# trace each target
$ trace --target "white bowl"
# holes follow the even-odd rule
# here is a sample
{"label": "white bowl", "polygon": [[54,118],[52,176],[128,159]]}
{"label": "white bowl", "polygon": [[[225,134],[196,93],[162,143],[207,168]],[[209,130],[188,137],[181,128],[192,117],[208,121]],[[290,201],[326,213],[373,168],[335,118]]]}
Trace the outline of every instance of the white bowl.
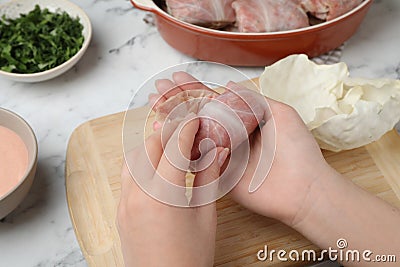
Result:
{"label": "white bowl", "polygon": [[14,0],[0,6],[0,17],[4,15],[9,18],[15,18],[19,17],[21,13],[28,13],[34,9],[35,5],[39,5],[41,9],[48,8],[51,12],[61,11],[65,11],[72,17],[79,17],[80,21],[83,26],[83,31],[84,41],[80,50],[71,58],[69,60],[58,66],[46,71],[30,74],[21,74],[6,72],[0,70],[0,75],[9,79],[20,82],[38,82],[51,79],[65,72],[75,65],[80,59],[88,48],[92,34],[92,27],[89,18],[81,8],[74,4],[66,0]]}
{"label": "white bowl", "polygon": [[17,183],[7,192],[3,195],[0,196],[0,219],[2,219],[17,207],[22,201],[30,190],[36,171],[38,151],[37,139],[32,129],[26,121],[16,114],[8,110],[0,108],[0,126],[3,126],[13,131],[22,139],[28,151],[28,166],[22,179]]}

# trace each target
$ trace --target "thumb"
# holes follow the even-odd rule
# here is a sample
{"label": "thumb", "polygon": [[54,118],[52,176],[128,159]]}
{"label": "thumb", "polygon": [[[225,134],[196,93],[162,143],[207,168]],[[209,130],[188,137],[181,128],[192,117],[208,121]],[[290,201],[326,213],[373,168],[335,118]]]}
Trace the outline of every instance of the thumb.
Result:
{"label": "thumb", "polygon": [[218,147],[208,152],[204,158],[199,161],[204,161],[208,162],[209,158],[211,158],[207,156],[213,156],[211,164],[205,169],[197,173],[194,179],[194,183],[192,193],[192,197],[190,201],[190,206],[199,206],[213,202],[218,198],[218,182],[214,183],[212,182],[220,177],[220,170],[229,154],[229,149],[227,148]]}
{"label": "thumb", "polygon": [[220,177],[220,170],[229,154],[229,149],[220,147],[218,147],[208,152],[204,158],[200,160],[200,166],[202,163],[202,161],[206,161],[205,163],[209,162],[211,155],[212,161],[207,168],[197,173],[195,177],[192,192],[192,196],[190,202],[190,206],[201,206],[215,201],[218,197],[218,182],[214,183],[212,182]]}
{"label": "thumb", "polygon": [[229,154],[229,148],[218,147],[208,152],[205,157],[200,161],[209,159],[208,155],[215,155],[210,165],[205,169],[197,173],[194,179],[193,188],[193,192],[192,197],[190,201],[190,206],[199,206],[210,203],[217,199],[218,187],[218,182],[211,183],[220,177],[220,170]]}
{"label": "thumb", "polygon": [[210,156],[214,154],[216,154],[213,160],[211,164],[205,169],[197,173],[194,180],[194,187],[198,187],[206,185],[211,182],[212,182],[218,178],[219,178],[220,174],[221,167],[222,167],[229,154],[229,148],[217,147],[216,149],[217,151],[212,150],[207,153],[205,157],[201,160],[200,161],[199,165],[203,165],[201,161],[206,161],[210,160]]}

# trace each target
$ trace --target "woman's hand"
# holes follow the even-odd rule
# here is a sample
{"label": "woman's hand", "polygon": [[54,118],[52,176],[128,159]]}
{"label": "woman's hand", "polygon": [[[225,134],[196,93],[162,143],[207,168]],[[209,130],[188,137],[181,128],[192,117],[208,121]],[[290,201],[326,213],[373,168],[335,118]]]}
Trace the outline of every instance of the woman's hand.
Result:
{"label": "woman's hand", "polygon": [[[240,182],[231,192],[233,199],[242,205],[259,214],[279,220],[292,227],[298,222],[302,220],[313,201],[320,181],[336,173],[326,162],[317,143],[295,110],[287,105],[268,99],[271,111],[273,115],[262,128],[250,137],[251,147],[251,152],[247,168]],[[260,153],[264,150],[261,155],[269,155],[269,150],[274,146],[271,142],[275,143],[275,154],[271,168],[263,184],[253,193],[248,192],[249,185],[254,174],[259,167],[258,160]],[[260,159],[260,164],[267,161],[269,157]],[[270,136],[276,137],[271,140]]]}
{"label": "woman's hand", "polygon": [[[118,209],[117,224],[121,242],[124,259],[126,266],[212,266],[214,257],[216,222],[216,208],[214,203],[194,208],[183,208],[171,206],[154,199],[142,191],[129,172],[128,167],[124,165],[121,177],[121,197]],[[134,175],[140,173],[145,177],[140,177],[148,182],[153,189],[157,189],[161,177],[178,186],[185,186],[185,178],[186,172],[176,167],[171,163],[174,159],[165,156],[180,153],[189,159],[194,138],[199,126],[198,120],[192,113],[176,127],[175,122],[165,124],[163,129],[168,135],[165,151],[162,144],[161,129],[158,130],[146,140],[144,144],[131,151],[127,158],[128,166],[135,168]],[[207,169],[196,174],[194,186],[204,185],[219,177],[220,167],[228,155],[227,151],[222,148],[217,148],[213,151],[217,155]],[[178,145],[170,140],[178,136]]]}

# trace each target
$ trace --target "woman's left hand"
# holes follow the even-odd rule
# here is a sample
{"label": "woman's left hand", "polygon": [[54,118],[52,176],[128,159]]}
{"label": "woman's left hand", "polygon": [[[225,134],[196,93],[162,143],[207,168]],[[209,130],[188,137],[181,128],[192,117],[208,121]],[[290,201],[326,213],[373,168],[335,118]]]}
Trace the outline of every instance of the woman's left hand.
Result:
{"label": "woman's left hand", "polygon": [[[125,163],[121,177],[121,197],[118,209],[117,222],[125,264],[127,266],[212,266],[214,257],[216,225],[216,209],[215,202],[201,207],[185,208],[172,206],[162,203],[143,192],[131,175]],[[145,177],[139,177],[147,180],[153,188],[157,188],[160,177],[178,186],[185,186],[185,178],[186,172],[176,167],[166,155],[174,155],[179,152],[188,159],[192,149],[194,138],[200,124],[194,114],[190,114],[176,127],[176,123],[165,123],[164,131],[171,134],[164,148],[162,144],[164,137],[159,129],[146,140],[144,144],[131,151],[127,158],[128,165],[141,170],[132,172],[134,176],[141,172]],[[220,167],[228,156],[228,152],[222,148],[215,148],[212,152],[216,155],[206,170],[196,173],[194,186],[204,185],[218,178],[220,171]],[[172,139],[178,140],[178,145],[172,141]]]}

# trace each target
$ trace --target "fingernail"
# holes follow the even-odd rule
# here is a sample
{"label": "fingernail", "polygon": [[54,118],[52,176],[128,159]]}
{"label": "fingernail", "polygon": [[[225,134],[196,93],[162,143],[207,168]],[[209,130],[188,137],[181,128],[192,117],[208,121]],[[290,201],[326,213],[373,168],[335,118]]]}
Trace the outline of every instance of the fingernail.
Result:
{"label": "fingernail", "polygon": [[163,81],[165,79],[159,79],[155,80],[155,85],[156,87],[160,84],[159,83]]}
{"label": "fingernail", "polygon": [[156,131],[161,128],[162,125],[161,122],[157,121],[154,121],[153,124],[153,131]]}
{"label": "fingernail", "polygon": [[182,73],[187,73],[183,71],[177,71],[173,73],[172,76],[173,77],[177,75],[180,75]]}
{"label": "fingernail", "polygon": [[218,158],[218,163],[219,167],[222,167],[229,154],[229,151],[231,151],[227,148],[225,148],[219,153]]}

